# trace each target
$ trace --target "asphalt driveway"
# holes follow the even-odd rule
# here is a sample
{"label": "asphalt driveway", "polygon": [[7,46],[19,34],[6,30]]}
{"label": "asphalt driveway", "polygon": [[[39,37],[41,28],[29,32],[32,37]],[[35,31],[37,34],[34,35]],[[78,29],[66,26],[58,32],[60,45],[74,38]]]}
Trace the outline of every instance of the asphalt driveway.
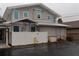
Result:
{"label": "asphalt driveway", "polygon": [[79,56],[79,43],[75,43],[74,41],[74,43],[68,42],[64,43],[55,43],[40,45],[38,45],[30,47],[25,47],[27,46],[16,48],[12,48],[4,49],[0,49],[0,56]]}

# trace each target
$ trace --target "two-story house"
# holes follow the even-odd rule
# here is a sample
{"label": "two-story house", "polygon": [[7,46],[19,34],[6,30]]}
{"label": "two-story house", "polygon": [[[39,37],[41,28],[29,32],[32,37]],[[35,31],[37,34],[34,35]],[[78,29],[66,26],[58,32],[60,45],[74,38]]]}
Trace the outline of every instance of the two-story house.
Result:
{"label": "two-story house", "polygon": [[30,4],[26,5],[22,5],[16,6],[7,7],[5,12],[3,16],[3,18],[7,21],[3,23],[4,25],[8,26],[9,30],[10,31],[6,30],[9,32],[8,35],[9,33],[8,37],[8,41],[5,42],[8,42],[11,46],[12,39],[11,41],[12,37],[12,32],[26,32],[24,31],[29,32],[48,32],[48,39],[52,41],[54,39],[52,38],[56,38],[56,40],[60,38],[65,40],[66,38],[66,29],[67,25],[62,24],[58,23],[58,20],[61,16],[54,11],[49,8],[46,6],[42,4]]}

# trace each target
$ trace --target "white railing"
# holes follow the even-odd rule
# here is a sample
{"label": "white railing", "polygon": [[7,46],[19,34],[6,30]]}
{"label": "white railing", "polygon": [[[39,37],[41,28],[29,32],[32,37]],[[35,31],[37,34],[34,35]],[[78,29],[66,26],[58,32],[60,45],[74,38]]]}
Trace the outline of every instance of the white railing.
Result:
{"label": "white railing", "polygon": [[47,43],[48,41],[48,33],[46,32],[12,32],[12,43],[10,43],[14,46],[19,45],[23,45],[34,44],[43,43]]}

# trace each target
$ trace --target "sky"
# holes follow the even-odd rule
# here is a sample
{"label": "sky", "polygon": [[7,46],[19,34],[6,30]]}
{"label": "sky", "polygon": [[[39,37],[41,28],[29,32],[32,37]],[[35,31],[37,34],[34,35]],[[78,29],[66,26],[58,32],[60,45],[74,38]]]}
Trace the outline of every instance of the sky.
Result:
{"label": "sky", "polygon": [[[71,21],[79,20],[79,3],[42,3],[47,6],[48,6],[48,7],[56,12],[62,16],[64,22]],[[6,8],[6,7],[10,6],[23,5],[25,3],[0,3],[0,15],[2,16]],[[25,4],[27,4],[26,2]]]}

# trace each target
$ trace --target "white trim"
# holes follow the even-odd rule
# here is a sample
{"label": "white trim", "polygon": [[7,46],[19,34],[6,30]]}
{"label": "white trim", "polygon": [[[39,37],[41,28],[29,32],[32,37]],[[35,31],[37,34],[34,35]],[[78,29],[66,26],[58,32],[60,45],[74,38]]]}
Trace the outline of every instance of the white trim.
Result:
{"label": "white trim", "polygon": [[[16,9],[14,9],[12,13],[12,21],[15,20],[19,20],[20,18],[20,11]],[[15,10],[19,11],[18,12],[18,19],[15,19],[14,14],[15,16]]]}
{"label": "white trim", "polygon": [[38,27],[40,25],[51,26],[58,26],[65,27],[69,27],[69,25],[60,24],[54,23],[56,24],[48,23],[37,23]]}
{"label": "white trim", "polygon": [[21,32],[21,27],[19,25],[16,25],[12,26],[12,32],[14,32],[14,26],[19,26],[19,32]]}
{"label": "white trim", "polygon": [[[22,14],[23,12],[23,18],[28,17],[29,17],[30,13],[29,15],[29,9],[24,9],[26,10],[23,10]],[[24,16],[24,12],[25,13],[28,12],[28,15],[26,16]]]}

